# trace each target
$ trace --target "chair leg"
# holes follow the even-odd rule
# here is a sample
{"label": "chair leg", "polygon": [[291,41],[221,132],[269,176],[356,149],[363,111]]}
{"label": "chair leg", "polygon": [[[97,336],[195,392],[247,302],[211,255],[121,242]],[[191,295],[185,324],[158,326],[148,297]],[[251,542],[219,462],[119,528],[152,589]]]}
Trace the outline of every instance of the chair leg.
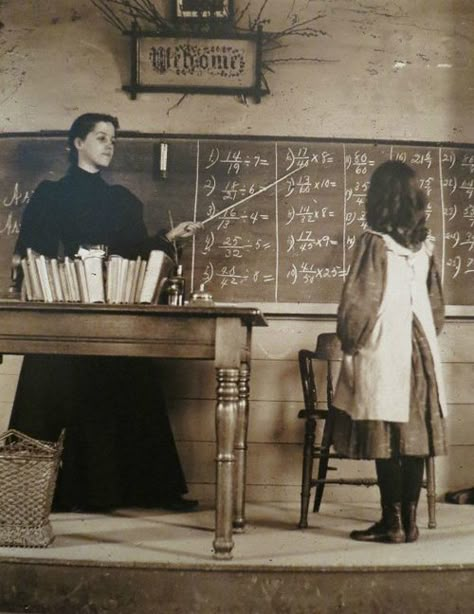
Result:
{"label": "chair leg", "polygon": [[[318,482],[316,486],[315,494],[315,498],[313,508],[313,512],[319,512],[322,499],[324,491],[325,483],[323,482]],[[329,459],[326,455],[320,457],[319,463],[318,474],[318,480],[324,480],[326,476],[328,467]]]}
{"label": "chair leg", "polygon": [[[329,462],[329,454],[332,438],[334,423],[334,415],[329,408],[327,417],[325,421],[321,444],[321,455],[319,461],[317,480],[325,480],[327,474]],[[320,507],[322,500],[325,485],[325,481],[319,481],[316,486],[315,497],[313,509],[313,512],[319,512]]]}
{"label": "chair leg", "polygon": [[435,472],[435,468],[434,457],[427,457],[425,461],[426,473],[427,496],[428,512],[428,528],[436,528],[437,525],[436,520],[436,495]]}
{"label": "chair leg", "polygon": [[313,467],[313,452],[315,440],[315,434],[316,422],[314,418],[307,418],[305,422],[305,433],[303,453],[303,466],[302,479],[301,502],[300,518],[298,526],[301,530],[308,527],[308,510],[310,497],[311,483]]}

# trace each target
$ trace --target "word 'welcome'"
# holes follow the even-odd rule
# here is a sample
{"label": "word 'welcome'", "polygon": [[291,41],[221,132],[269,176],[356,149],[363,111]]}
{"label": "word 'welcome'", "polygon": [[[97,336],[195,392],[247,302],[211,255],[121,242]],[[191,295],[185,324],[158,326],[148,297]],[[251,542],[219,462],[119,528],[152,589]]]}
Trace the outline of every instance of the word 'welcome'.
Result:
{"label": "word 'welcome'", "polygon": [[212,75],[230,78],[240,76],[246,68],[246,59],[244,51],[231,45],[214,45],[210,46],[204,45],[184,44],[151,46],[149,53],[149,59],[154,70],[161,74],[172,73],[179,75],[206,73]]}

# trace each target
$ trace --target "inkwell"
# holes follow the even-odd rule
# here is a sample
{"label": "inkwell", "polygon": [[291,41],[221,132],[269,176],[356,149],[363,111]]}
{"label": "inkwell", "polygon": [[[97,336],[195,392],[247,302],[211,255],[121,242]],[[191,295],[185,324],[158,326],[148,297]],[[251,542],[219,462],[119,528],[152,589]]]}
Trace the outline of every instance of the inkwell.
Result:
{"label": "inkwell", "polygon": [[190,299],[190,305],[197,306],[210,306],[214,305],[213,298],[211,293],[205,290],[205,285],[201,284],[198,291],[192,292]]}

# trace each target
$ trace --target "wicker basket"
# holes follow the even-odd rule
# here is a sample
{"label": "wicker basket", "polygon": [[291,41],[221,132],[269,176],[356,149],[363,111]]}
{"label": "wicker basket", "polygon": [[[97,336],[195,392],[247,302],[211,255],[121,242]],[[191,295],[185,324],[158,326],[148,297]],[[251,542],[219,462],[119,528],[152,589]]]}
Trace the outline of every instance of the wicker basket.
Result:
{"label": "wicker basket", "polygon": [[37,440],[15,430],[8,430],[0,436],[0,545],[12,547],[47,547],[54,538],[51,524],[49,520],[59,464],[63,446],[64,430],[56,443]]}

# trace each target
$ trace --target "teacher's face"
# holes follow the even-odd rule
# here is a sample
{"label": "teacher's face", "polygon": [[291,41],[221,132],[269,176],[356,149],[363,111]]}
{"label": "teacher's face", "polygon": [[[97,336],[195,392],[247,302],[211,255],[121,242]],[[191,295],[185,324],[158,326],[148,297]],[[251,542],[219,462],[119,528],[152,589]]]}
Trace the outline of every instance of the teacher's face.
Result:
{"label": "teacher's face", "polygon": [[98,122],[84,139],[77,137],[74,142],[76,148],[78,153],[78,166],[83,169],[90,172],[96,172],[102,168],[108,167],[112,159],[114,153],[115,139],[115,129],[112,123],[104,122]]}

